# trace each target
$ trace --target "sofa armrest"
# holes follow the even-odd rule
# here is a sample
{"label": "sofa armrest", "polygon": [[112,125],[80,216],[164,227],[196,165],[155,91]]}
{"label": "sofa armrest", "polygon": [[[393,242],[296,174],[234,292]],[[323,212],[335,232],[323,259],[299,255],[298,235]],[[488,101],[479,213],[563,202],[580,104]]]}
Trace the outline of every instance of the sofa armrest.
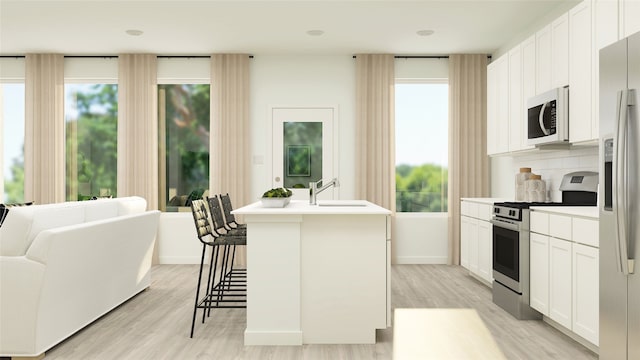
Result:
{"label": "sofa armrest", "polygon": [[26,258],[45,264],[46,270],[39,303],[37,308],[36,349],[43,352],[119,305],[150,285],[150,271],[152,254],[160,214],[157,210],[46,230],[39,233],[26,253]]}
{"label": "sofa armrest", "polygon": [[35,354],[35,340],[33,335],[36,331],[37,315],[37,309],[40,298],[45,269],[43,264],[28,259],[24,256],[0,256],[0,356],[6,356],[20,354],[27,356]]}

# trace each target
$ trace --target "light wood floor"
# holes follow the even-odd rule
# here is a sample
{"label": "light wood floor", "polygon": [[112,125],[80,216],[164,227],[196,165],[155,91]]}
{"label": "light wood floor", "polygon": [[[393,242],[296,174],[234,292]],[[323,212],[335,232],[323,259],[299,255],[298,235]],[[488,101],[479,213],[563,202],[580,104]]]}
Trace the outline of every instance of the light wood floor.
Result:
{"label": "light wood floor", "polygon": [[[246,319],[244,309],[215,309],[203,326],[198,320],[193,340],[189,335],[198,265],[161,265],[153,267],[151,288],[132,299],[46,353],[46,359],[122,359],[149,360],[172,359],[309,359],[392,359],[393,329],[378,331],[376,345],[315,345],[293,346],[243,346],[243,334]],[[476,308],[507,359],[597,359],[596,355],[558,331],[540,321],[518,321],[491,302],[491,290],[469,276],[462,267],[439,265],[393,265],[392,270],[392,304],[394,308]]]}

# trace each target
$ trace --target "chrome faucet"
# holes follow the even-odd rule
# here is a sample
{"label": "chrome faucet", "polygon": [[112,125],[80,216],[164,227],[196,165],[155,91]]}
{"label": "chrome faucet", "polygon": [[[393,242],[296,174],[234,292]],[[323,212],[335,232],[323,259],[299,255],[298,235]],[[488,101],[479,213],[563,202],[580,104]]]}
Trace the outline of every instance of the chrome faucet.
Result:
{"label": "chrome faucet", "polygon": [[310,195],[309,204],[314,205],[316,205],[316,201],[317,195],[318,194],[323,191],[332,186],[338,187],[340,186],[339,182],[337,178],[333,178],[331,181],[318,188],[318,184],[322,182],[323,181],[322,179],[316,182],[310,182],[309,185],[309,193]]}

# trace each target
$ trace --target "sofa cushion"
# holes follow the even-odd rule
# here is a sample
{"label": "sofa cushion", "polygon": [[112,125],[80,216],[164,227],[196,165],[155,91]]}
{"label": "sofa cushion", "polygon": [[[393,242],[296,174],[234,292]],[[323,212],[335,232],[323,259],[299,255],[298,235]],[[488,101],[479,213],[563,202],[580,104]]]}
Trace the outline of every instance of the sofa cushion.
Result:
{"label": "sofa cushion", "polygon": [[11,209],[4,222],[2,227],[0,227],[0,256],[20,256],[25,254],[26,245],[25,244],[32,225],[33,212],[34,212],[32,207],[21,207],[17,208]]}
{"label": "sofa cushion", "polygon": [[100,199],[92,201],[87,201],[85,205],[85,222],[88,222],[98,220],[102,220],[118,216],[118,204],[116,199]]}
{"label": "sofa cushion", "polygon": [[129,197],[117,198],[118,206],[118,216],[140,213],[145,212],[147,204],[145,198],[134,196]]}
{"label": "sofa cushion", "polygon": [[85,207],[80,203],[75,204],[53,209],[47,208],[38,209],[33,215],[33,220],[29,234],[24,244],[21,252],[24,254],[31,244],[36,236],[42,231],[54,228],[82,223],[85,221]]}

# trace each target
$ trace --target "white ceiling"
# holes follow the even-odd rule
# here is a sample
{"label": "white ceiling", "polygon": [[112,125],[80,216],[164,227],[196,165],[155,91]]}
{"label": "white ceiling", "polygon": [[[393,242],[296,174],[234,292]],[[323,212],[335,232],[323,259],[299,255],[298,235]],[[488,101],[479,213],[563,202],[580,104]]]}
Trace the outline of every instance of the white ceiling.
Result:
{"label": "white ceiling", "polygon": [[[319,54],[391,53],[398,55],[469,53],[492,53],[515,36],[539,23],[540,18],[561,14],[578,2],[570,0],[510,0],[488,1],[477,0],[419,1],[384,0],[372,1],[353,0],[347,1],[286,1],[150,0],[134,1],[112,0],[78,0],[64,1],[0,0],[0,55],[16,55],[39,52],[54,52],[69,55],[104,55],[145,52],[163,55],[201,55],[233,52],[257,54],[279,54],[286,53]],[[416,30],[433,29],[435,34],[425,37],[417,36]],[[136,37],[125,34],[128,29],[141,29],[145,34]],[[322,36],[310,37],[305,31],[317,29],[325,31]]]}

